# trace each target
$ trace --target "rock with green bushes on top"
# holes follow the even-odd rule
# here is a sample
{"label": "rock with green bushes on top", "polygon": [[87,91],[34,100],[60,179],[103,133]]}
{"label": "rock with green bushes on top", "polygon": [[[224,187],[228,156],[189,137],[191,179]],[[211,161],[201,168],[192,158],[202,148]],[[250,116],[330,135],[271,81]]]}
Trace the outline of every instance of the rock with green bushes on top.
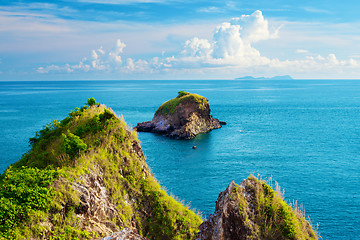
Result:
{"label": "rock with green bushes on top", "polygon": [[195,138],[197,134],[209,132],[214,129],[221,128],[221,125],[225,125],[225,122],[221,122],[217,119],[212,117],[210,114],[210,107],[207,99],[204,97],[197,94],[179,91],[178,96],[162,104],[155,113],[152,121],[138,123],[136,127],[137,131],[142,132],[149,132],[158,133],[170,137],[178,139],[190,139]]}
{"label": "rock with green bushes on top", "polygon": [[215,212],[206,220],[201,224],[197,240],[230,240],[235,239],[248,240],[252,239],[263,240],[313,240],[318,239],[318,235],[313,229],[311,225],[297,206],[289,206],[283,199],[283,194],[277,184],[277,190],[275,192],[268,183],[263,180],[260,180],[251,175],[247,179],[243,181],[238,186],[233,180],[229,185],[226,190],[220,193],[216,203]]}

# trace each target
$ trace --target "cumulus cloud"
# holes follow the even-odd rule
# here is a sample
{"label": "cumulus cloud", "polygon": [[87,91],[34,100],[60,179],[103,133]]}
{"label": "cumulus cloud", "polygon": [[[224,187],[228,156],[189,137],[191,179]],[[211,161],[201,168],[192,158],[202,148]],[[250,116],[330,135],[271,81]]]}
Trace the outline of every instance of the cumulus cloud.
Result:
{"label": "cumulus cloud", "polygon": [[243,15],[239,18],[233,18],[230,23],[236,26],[240,26],[240,33],[245,42],[256,42],[262,40],[272,39],[278,37],[279,28],[272,32],[270,31],[268,21],[264,19],[264,18],[261,11],[257,10],[253,14],[249,15]]}
{"label": "cumulus cloud", "polygon": [[121,55],[123,51],[126,46],[119,38],[114,47],[110,50],[105,50],[102,46],[97,49],[90,52],[90,56],[82,59],[79,63],[74,65],[66,64],[62,66],[56,65],[53,64],[45,67],[39,67],[37,70],[38,73],[61,72],[65,72],[69,73],[76,72],[97,72],[99,71],[112,73],[113,72],[134,73],[138,72],[145,73],[145,72],[150,73],[160,70],[164,68],[168,68],[172,66],[169,62],[171,58],[163,58],[155,57],[149,60],[145,60],[141,59],[135,60],[131,58],[124,59]]}
{"label": "cumulus cloud", "polygon": [[67,72],[82,71],[86,72],[91,71],[96,71],[98,70],[103,71],[107,70],[108,71],[112,71],[112,70],[122,66],[122,61],[121,54],[126,45],[118,39],[114,48],[109,51],[105,51],[102,46],[96,50],[91,51],[90,57],[86,57],[81,60],[79,64],[73,65],[66,64],[63,66],[52,65],[44,67],[39,67],[36,71],[40,73],[57,72]]}
{"label": "cumulus cloud", "polygon": [[205,58],[209,58],[213,51],[212,46],[207,39],[200,39],[196,37],[192,38],[194,39],[188,40],[185,43],[185,45],[183,50],[181,53],[186,56],[192,57]]}
{"label": "cumulus cloud", "polygon": [[192,62],[195,60],[203,60],[208,64],[220,66],[221,65],[234,65],[241,66],[260,65],[269,63],[269,59],[262,57],[259,51],[252,46],[252,43],[277,37],[278,29],[272,32],[270,31],[268,21],[264,19],[261,11],[256,11],[250,15],[243,15],[238,18],[234,18],[229,22],[224,22],[216,28],[212,40],[204,39],[200,39],[196,37],[190,40],[186,41],[184,49],[182,52],[183,56],[182,60]]}
{"label": "cumulus cloud", "polygon": [[271,28],[268,22],[263,16],[261,11],[256,11],[250,15],[243,15],[238,18],[234,18],[227,22],[222,23],[215,29],[211,38],[207,39],[195,37],[186,41],[185,42],[182,49],[176,54],[166,57],[163,52],[159,57],[143,60],[145,59],[124,58],[122,54],[127,45],[118,39],[113,49],[107,50],[102,47],[91,51],[90,56],[82,59],[78,64],[72,65],[66,64],[62,66],[53,65],[37,68],[38,73],[61,72],[93,72],[98,71],[109,72],[118,72],[126,74],[143,73],[168,73],[172,71],[175,73],[200,73],[204,74],[215,71],[219,74],[241,74],[246,72],[250,74],[256,72],[282,74],[322,72],[336,71],[340,72],[346,69],[353,69],[359,66],[359,62],[351,58],[348,60],[339,60],[333,52],[327,56],[316,55],[304,49],[298,49],[294,52],[303,54],[304,58],[296,60],[281,60],[262,56],[259,50],[254,47],[254,43],[271,39],[278,38],[278,33],[280,28]]}

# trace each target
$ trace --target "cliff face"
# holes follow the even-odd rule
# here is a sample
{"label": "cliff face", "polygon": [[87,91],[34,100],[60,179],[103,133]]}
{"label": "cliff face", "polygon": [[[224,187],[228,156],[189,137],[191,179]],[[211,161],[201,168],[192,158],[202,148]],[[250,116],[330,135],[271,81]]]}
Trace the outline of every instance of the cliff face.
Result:
{"label": "cliff face", "polygon": [[89,106],[85,106],[71,111],[68,117],[61,121],[54,121],[36,134],[30,141],[33,148],[16,163],[9,167],[1,177],[0,182],[0,238],[11,239],[32,239],[92,239],[107,236],[124,228],[128,228],[132,232],[151,239],[191,239],[198,233],[198,227],[202,221],[200,217],[168,195],[160,186],[149,170],[135,132],[128,129],[125,122],[117,117],[112,111],[92,100],[88,102]]}
{"label": "cliff face", "polygon": [[215,213],[201,224],[198,239],[207,240],[255,239],[259,240],[274,239],[278,240],[293,239],[319,239],[309,223],[304,217],[302,213],[295,208],[294,210],[283,201],[281,194],[274,192],[268,184],[251,176],[239,185],[232,181],[226,190],[220,193],[216,203]]}
{"label": "cliff face", "polygon": [[189,139],[193,138],[198,134],[207,132],[221,127],[219,120],[214,118],[210,115],[210,107],[207,99],[199,95],[180,91],[177,97],[166,102],[159,107],[151,121],[140,123],[136,126],[137,131],[141,132],[152,132],[179,139]]}

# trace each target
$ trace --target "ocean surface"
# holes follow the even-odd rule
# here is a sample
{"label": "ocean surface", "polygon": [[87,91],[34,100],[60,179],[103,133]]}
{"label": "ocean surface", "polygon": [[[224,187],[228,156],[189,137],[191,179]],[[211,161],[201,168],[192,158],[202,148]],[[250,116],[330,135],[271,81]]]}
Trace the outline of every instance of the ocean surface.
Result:
{"label": "ocean surface", "polygon": [[[213,116],[228,123],[223,128],[199,135],[195,139],[184,141],[174,140],[150,133],[138,133],[149,166],[157,179],[167,191],[190,205],[206,216],[213,213],[219,192],[224,190],[232,180],[239,183],[251,174],[258,175],[265,179],[272,177],[285,191],[285,199],[291,202],[296,199],[298,204],[303,206],[313,225],[319,224],[318,230],[324,239],[360,239],[360,81],[352,80],[328,80],[244,81],[206,81],[84,81],[42,82],[0,82],[0,173],[4,171],[8,165],[15,162],[29,149],[28,140],[38,130],[53,119],[63,119],[73,108],[82,106],[91,97],[113,109],[119,115],[123,115],[129,126],[135,126],[139,122],[151,120],[155,111],[163,102],[177,96],[179,89],[200,94],[208,98]],[[198,149],[191,149],[194,144]]]}

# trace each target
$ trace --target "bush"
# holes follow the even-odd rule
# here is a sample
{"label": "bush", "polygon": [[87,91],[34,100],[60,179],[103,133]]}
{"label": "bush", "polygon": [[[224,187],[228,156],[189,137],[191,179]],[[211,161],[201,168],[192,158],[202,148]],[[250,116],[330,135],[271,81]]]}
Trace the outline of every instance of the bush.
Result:
{"label": "bush", "polygon": [[189,92],[181,91],[179,91],[178,94],[177,98],[183,97],[183,96],[191,94]]}
{"label": "bush", "polygon": [[35,137],[31,138],[29,138],[29,143],[30,145],[34,145],[37,142],[43,138],[47,138],[54,132],[53,130],[57,129],[60,127],[60,123],[58,120],[54,119],[52,122],[44,126],[42,130],[38,131],[35,132]]}
{"label": "bush", "polygon": [[30,221],[31,215],[34,215],[36,211],[49,212],[52,205],[52,200],[54,197],[54,193],[52,187],[49,187],[58,176],[57,172],[48,168],[43,170],[40,170],[36,168],[29,168],[24,166],[19,169],[9,167],[3,175],[0,184],[0,239],[14,239],[14,235],[20,235],[15,231],[22,231],[23,229],[15,229],[22,223],[26,223]]}
{"label": "bush", "polygon": [[86,143],[83,142],[80,137],[74,134],[72,134],[68,129],[67,134],[68,135],[62,134],[63,138],[63,143],[62,147],[65,152],[72,158],[78,155],[80,151],[88,149]]}
{"label": "bush", "polygon": [[87,102],[88,105],[90,106],[97,105],[98,104],[94,98],[89,98]]}

